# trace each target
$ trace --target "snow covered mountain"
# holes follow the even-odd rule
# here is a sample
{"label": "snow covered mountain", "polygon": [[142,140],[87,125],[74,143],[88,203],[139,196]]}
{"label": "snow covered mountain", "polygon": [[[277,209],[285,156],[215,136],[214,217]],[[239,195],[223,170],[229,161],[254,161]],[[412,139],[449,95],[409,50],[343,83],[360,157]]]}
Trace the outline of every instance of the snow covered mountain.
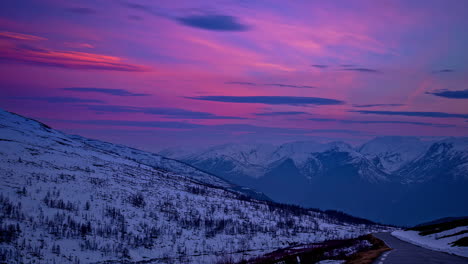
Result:
{"label": "snow covered mountain", "polygon": [[399,169],[408,162],[412,161],[422,154],[427,150],[431,143],[430,141],[423,141],[416,137],[408,137],[389,136],[385,137],[378,137],[364,144],[359,148],[359,152],[366,156],[369,160],[374,160],[380,164],[382,169],[388,172],[393,172]]}
{"label": "snow covered mountain", "polygon": [[434,181],[444,182],[445,181],[468,181],[468,138],[448,138],[431,144],[425,153],[416,159],[412,160],[397,172],[405,183],[422,183]]}
{"label": "snow covered mountain", "polygon": [[[367,217],[379,221],[396,224],[410,225],[435,218],[468,214],[468,208],[460,206],[460,200],[468,202],[468,194],[461,189],[468,187],[468,138],[450,138],[433,141],[422,140],[416,137],[378,137],[356,148],[342,142],[334,142],[323,144],[312,142],[293,142],[278,146],[258,149],[254,146],[243,146],[242,153],[233,153],[233,149],[226,150],[224,146],[215,147],[185,156],[176,157],[199,168],[213,173],[236,183],[248,186],[263,192],[276,201],[299,204],[307,207],[332,208]],[[441,210],[433,210],[421,199],[430,193],[431,197],[424,198]],[[388,214],[388,206],[394,208],[402,214]],[[262,153],[261,158],[250,158],[250,153],[255,154]]]}
{"label": "snow covered mountain", "polygon": [[383,228],[365,220],[317,210],[311,210],[254,199],[241,192],[242,188],[186,164],[157,155],[122,146],[65,134],[36,121],[0,110],[0,262],[19,263],[214,263],[228,255],[235,259],[252,257],[290,245],[353,237]]}
{"label": "snow covered mountain", "polygon": [[[347,163],[362,163],[366,158],[351,146],[343,142],[332,142],[324,144],[310,141],[287,143],[279,146],[265,145],[227,144],[213,147],[196,152],[185,153],[181,150],[166,150],[161,152],[173,158],[189,163],[196,167],[201,168],[216,175],[220,175],[224,178],[237,182],[251,178],[259,178],[264,176],[273,170],[283,162],[290,160],[293,164],[306,178],[310,179],[323,168],[322,164],[317,164],[317,156],[320,153],[346,153],[348,157]],[[362,177],[367,177],[374,178],[376,173],[365,175],[363,169]]]}

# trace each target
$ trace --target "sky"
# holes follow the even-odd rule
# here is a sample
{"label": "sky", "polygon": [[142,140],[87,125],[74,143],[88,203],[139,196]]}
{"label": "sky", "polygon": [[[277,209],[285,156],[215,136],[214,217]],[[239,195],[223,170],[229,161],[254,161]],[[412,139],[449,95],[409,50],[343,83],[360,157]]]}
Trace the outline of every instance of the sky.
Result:
{"label": "sky", "polygon": [[468,136],[468,15],[468,2],[464,0],[397,0],[249,1],[188,1],[102,0],[98,1],[20,0],[0,2],[0,108],[36,119],[65,132],[151,150],[174,146],[203,146],[230,142],[277,143],[299,140],[314,140],[323,141],[342,140],[355,144],[377,136],[393,135],[435,137],[446,136]]}

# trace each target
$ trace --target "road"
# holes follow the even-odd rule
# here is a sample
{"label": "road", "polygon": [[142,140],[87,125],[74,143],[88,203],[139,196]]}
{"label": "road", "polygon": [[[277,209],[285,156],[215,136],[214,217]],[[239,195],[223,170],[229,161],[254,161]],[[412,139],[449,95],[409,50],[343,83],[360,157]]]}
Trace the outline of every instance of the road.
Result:
{"label": "road", "polygon": [[375,261],[374,264],[464,264],[468,263],[468,258],[456,256],[441,252],[429,250],[398,239],[389,233],[379,233],[374,235],[385,242],[392,250],[386,252]]}

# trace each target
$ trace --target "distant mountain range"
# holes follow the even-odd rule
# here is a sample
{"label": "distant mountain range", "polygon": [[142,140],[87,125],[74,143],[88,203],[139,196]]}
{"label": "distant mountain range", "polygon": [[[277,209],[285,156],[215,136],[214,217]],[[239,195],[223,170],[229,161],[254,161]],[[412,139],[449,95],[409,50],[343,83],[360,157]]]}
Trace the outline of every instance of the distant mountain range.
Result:
{"label": "distant mountain range", "polygon": [[259,190],[276,201],[298,204],[303,206],[341,210],[377,221],[402,225],[412,225],[442,217],[468,215],[468,138],[448,138],[430,141],[424,140],[417,137],[378,137],[356,148],[343,142],[334,142],[323,144],[315,142],[293,142],[278,146],[268,145],[254,145],[228,144],[212,147],[198,151],[185,151],[181,149],[165,149],[159,154],[183,161],[203,170],[222,177],[227,180]]}
{"label": "distant mountain range", "polygon": [[66,134],[51,128],[44,124],[0,109],[0,263],[215,263],[227,258],[237,260],[255,257],[284,247],[333,239],[353,238],[368,233],[386,229],[367,220],[353,217],[339,212],[313,210],[266,201],[267,197],[248,188],[233,184],[214,175],[197,169],[190,165],[155,154],[123,146]]}

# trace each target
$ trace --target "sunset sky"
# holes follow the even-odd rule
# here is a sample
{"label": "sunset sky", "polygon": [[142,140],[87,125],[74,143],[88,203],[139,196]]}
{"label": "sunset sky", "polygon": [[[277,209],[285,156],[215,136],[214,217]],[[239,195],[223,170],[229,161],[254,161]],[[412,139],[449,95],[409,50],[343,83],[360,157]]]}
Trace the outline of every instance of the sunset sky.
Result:
{"label": "sunset sky", "polygon": [[180,145],[206,145],[230,142],[278,143],[296,140],[343,140],[355,143],[381,135],[468,136],[468,4],[467,0],[337,1],[266,1],[104,0],[97,1],[21,0],[0,2],[0,108],[34,118],[62,131],[151,150]]}

